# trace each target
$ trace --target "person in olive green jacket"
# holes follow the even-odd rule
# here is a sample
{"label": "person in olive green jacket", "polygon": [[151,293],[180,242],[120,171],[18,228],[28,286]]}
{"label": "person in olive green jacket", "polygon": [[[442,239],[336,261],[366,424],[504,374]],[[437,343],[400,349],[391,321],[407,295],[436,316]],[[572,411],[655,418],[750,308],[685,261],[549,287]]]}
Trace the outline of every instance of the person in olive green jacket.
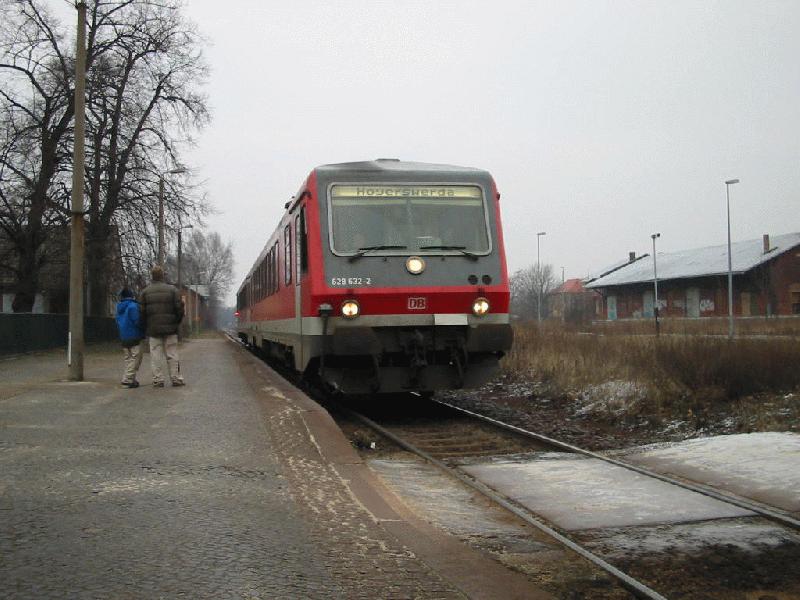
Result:
{"label": "person in olive green jacket", "polygon": [[164,281],[164,269],[157,264],[151,271],[152,283],[143,290],[140,296],[141,315],[145,325],[145,332],[149,339],[149,344],[154,387],[164,387],[164,375],[162,370],[165,354],[172,386],[184,386],[185,382],[181,374],[177,348],[178,344],[178,327],[184,315],[183,301],[177,288]]}

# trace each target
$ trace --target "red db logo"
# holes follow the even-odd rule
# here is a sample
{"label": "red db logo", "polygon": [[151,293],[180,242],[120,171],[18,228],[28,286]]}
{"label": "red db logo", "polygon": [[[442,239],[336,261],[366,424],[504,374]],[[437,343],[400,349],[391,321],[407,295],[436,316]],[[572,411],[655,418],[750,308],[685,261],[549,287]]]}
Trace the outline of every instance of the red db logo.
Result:
{"label": "red db logo", "polygon": [[408,297],[408,310],[422,310],[426,309],[426,297]]}

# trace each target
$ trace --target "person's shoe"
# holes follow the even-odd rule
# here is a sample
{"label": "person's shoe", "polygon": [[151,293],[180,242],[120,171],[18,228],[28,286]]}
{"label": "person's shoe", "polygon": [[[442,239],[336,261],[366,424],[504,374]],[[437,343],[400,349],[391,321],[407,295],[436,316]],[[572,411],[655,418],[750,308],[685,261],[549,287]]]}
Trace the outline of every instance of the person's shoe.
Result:
{"label": "person's shoe", "polygon": [[138,381],[134,380],[130,382],[121,382],[121,386],[128,388],[138,388],[140,384],[139,383]]}
{"label": "person's shoe", "polygon": [[154,388],[163,388],[164,386],[164,382],[162,381],[158,381],[160,382],[154,382],[153,385]]}
{"label": "person's shoe", "polygon": [[186,385],[184,381],[182,380],[172,380],[172,386],[175,387],[184,386]]}

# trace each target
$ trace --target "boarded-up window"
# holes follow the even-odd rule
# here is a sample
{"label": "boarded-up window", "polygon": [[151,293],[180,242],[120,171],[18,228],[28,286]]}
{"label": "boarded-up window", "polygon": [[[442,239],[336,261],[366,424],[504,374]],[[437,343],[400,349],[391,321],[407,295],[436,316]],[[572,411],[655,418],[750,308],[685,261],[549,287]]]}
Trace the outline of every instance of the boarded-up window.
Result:
{"label": "boarded-up window", "polygon": [[616,296],[607,296],[607,316],[608,320],[613,320],[611,321],[617,320],[617,300]]}
{"label": "boarded-up window", "polygon": [[698,318],[700,315],[700,292],[699,288],[688,288],[686,291],[686,315],[691,318]]}
{"label": "boarded-up window", "polygon": [[792,314],[800,314],[800,284],[792,284],[790,287],[790,292],[791,310]]}

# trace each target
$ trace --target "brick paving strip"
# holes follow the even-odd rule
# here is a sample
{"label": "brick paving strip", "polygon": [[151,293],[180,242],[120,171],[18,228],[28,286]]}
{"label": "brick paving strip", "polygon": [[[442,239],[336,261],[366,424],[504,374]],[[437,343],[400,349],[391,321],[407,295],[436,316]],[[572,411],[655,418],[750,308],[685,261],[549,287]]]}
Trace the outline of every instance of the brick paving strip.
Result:
{"label": "brick paving strip", "polygon": [[101,348],[88,352],[86,383],[64,382],[63,353],[43,353],[0,362],[0,597],[17,598],[540,598],[527,580],[418,521],[374,477],[342,437],[324,411],[247,353],[221,338],[193,341],[181,348],[187,387],[154,389],[149,384],[148,355],[139,374],[142,387],[132,390],[118,387],[121,359],[119,349]]}

